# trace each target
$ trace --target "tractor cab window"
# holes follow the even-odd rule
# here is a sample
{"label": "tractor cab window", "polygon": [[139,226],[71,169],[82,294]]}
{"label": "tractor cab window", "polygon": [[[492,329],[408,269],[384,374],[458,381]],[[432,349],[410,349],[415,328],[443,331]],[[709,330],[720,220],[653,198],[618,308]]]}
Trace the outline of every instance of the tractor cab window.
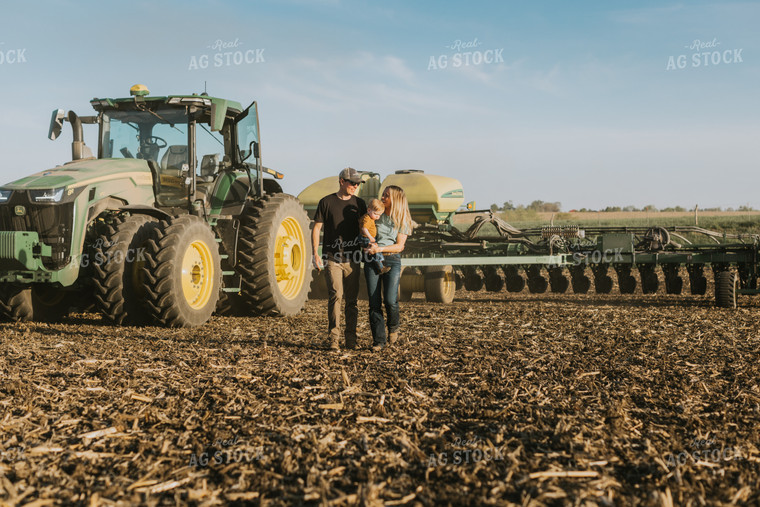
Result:
{"label": "tractor cab window", "polygon": [[258,145],[259,141],[258,122],[256,103],[255,102],[240,114],[236,120],[236,129],[239,161],[245,161],[255,165],[255,159],[258,158]]}
{"label": "tractor cab window", "polygon": [[225,152],[224,136],[219,132],[213,132],[207,123],[199,122],[196,125],[196,154],[198,165],[196,174],[199,182],[211,182],[222,166],[223,159]]}
{"label": "tractor cab window", "polygon": [[158,108],[154,110],[138,110],[110,111],[103,115],[101,135],[101,158],[131,158],[151,161],[157,170],[158,191],[157,202],[165,206],[181,206],[186,203],[189,190],[190,152],[188,144],[188,117],[184,108]]}
{"label": "tractor cab window", "polygon": [[184,109],[167,108],[154,111],[113,111],[103,115],[102,123],[101,158],[132,158],[155,161],[163,170],[183,171],[189,169],[189,161],[187,116]]}
{"label": "tractor cab window", "polygon": [[154,110],[143,109],[137,110],[109,111],[103,115],[101,135],[101,158],[131,158],[149,161],[156,170],[155,174],[158,193],[156,199],[159,204],[165,206],[184,206],[188,198],[191,179],[190,156],[190,148],[188,144],[188,117],[185,108],[158,107]]}

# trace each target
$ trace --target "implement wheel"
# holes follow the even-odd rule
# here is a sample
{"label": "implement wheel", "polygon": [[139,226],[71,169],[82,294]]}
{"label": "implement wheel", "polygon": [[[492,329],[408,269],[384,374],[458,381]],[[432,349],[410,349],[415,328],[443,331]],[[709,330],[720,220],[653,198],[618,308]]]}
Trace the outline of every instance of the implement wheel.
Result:
{"label": "implement wheel", "polygon": [[571,283],[574,293],[578,293],[585,294],[590,290],[591,284],[589,277],[585,274],[585,270],[582,268],[571,269]]}
{"label": "implement wheel", "polygon": [[653,267],[645,265],[639,266],[639,275],[640,273],[642,292],[645,294],[654,294],[658,291],[659,285],[657,274]]}
{"label": "implement wheel", "polygon": [[483,270],[485,278],[485,287],[487,291],[492,292],[500,292],[504,287],[504,280],[501,276],[500,272],[495,267],[491,266],[484,266]]}
{"label": "implement wheel", "polygon": [[548,287],[548,283],[547,279],[541,276],[541,267],[536,265],[531,265],[526,269],[528,278],[527,282],[528,288],[531,293],[545,293]]}
{"label": "implement wheel", "polygon": [[679,265],[667,264],[662,266],[665,279],[666,294],[681,294],[683,289],[683,279],[679,274]]}
{"label": "implement wheel", "polygon": [[706,294],[707,288],[707,280],[704,274],[704,265],[690,265],[687,269],[689,276],[691,294],[696,295],[702,295]]}
{"label": "implement wheel", "polygon": [[308,216],[299,201],[291,195],[278,193],[264,196],[259,200],[248,202],[241,218],[241,226],[236,269],[241,276],[242,286],[241,295],[254,314],[264,316],[288,316],[297,314],[303,307],[307,299],[312,277],[311,260],[311,247]]}
{"label": "implement wheel", "polygon": [[426,301],[440,303],[448,304],[452,302],[454,298],[456,289],[456,283],[453,266],[432,266],[427,268],[424,275],[425,291]]}
{"label": "implement wheel", "polygon": [[564,293],[569,289],[570,283],[566,276],[565,277],[561,268],[549,268],[549,280],[550,288],[552,293]]}
{"label": "implement wheel", "polygon": [[145,298],[143,269],[145,262],[146,245],[152,230],[158,227],[158,221],[148,216],[142,215],[118,216],[112,224],[105,225],[93,246],[93,254],[89,261],[93,269],[93,281],[95,285],[95,295],[96,307],[105,318],[117,324],[147,324],[149,314],[145,310]]}
{"label": "implement wheel", "polygon": [[478,291],[482,289],[484,285],[484,281],[482,275],[476,270],[478,269],[471,266],[463,266],[464,282],[464,286],[467,291]]}
{"label": "implement wheel", "polygon": [[630,265],[622,265],[616,266],[616,270],[619,290],[621,294],[634,294],[637,284],[636,278],[631,273],[631,269]]}
{"label": "implement wheel", "polygon": [[521,276],[517,267],[513,266],[503,266],[502,269],[504,273],[505,277],[506,291],[515,293],[520,292],[524,289],[526,284],[525,279]]}
{"label": "implement wheel", "polygon": [[721,271],[715,274],[715,296],[716,306],[723,308],[737,308],[736,297],[736,293],[738,282],[738,276],[733,271]]}
{"label": "implement wheel", "polygon": [[613,285],[613,280],[608,274],[603,274],[594,278],[595,290],[597,294],[608,294],[612,291]]}
{"label": "implement wheel", "polygon": [[221,267],[218,245],[214,234],[206,222],[196,216],[184,215],[161,223],[153,232],[152,237],[146,244],[146,263],[143,269],[144,278],[147,285],[145,289],[147,306],[151,317],[161,324],[171,327],[191,327],[201,325],[208,321],[218,302],[221,284]]}

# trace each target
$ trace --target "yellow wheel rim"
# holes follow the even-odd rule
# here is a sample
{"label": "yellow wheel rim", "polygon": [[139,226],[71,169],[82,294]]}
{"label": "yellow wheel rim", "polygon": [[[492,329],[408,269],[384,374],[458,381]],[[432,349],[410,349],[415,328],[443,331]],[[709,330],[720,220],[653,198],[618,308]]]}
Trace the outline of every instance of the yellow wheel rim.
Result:
{"label": "yellow wheel rim", "polygon": [[183,293],[186,301],[191,308],[196,309],[203,308],[209,301],[212,295],[214,275],[214,269],[211,251],[206,243],[202,241],[195,241],[189,245],[182,258],[181,269],[181,278]]}
{"label": "yellow wheel rim", "polygon": [[456,291],[456,278],[453,269],[447,269],[444,271],[443,284],[443,289],[446,294],[454,294]]}
{"label": "yellow wheel rim", "polygon": [[306,276],[306,248],[304,236],[301,226],[295,218],[287,217],[279,226],[275,242],[274,262],[277,283],[280,291],[286,299],[293,299],[301,292]]}

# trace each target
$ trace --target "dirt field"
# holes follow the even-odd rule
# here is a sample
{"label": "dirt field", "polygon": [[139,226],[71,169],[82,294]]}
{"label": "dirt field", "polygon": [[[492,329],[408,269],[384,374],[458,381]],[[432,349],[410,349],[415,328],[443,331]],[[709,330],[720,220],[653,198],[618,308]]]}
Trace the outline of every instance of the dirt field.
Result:
{"label": "dirt field", "polygon": [[169,505],[261,504],[368,505],[510,504],[527,505],[698,505],[759,504],[760,474],[760,305],[743,298],[740,310],[713,309],[711,297],[667,296],[518,295],[462,292],[451,306],[431,305],[418,298],[402,305],[404,327],[401,344],[380,353],[370,352],[365,302],[361,302],[362,350],[333,353],[326,350],[324,301],[310,301],[304,313],[287,319],[215,318],[201,329],[116,328],[89,314],[76,315],[59,324],[0,324],[0,504]]}

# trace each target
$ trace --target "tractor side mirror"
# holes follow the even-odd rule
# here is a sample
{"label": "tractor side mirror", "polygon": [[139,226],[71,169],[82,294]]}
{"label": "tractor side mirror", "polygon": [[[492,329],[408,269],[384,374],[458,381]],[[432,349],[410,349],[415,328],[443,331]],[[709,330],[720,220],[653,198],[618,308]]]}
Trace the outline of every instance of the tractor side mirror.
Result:
{"label": "tractor side mirror", "polygon": [[259,157],[259,143],[254,141],[252,143],[252,151],[254,158],[258,159]]}
{"label": "tractor side mirror", "polygon": [[53,111],[50,123],[49,132],[48,136],[50,140],[56,140],[60,135],[63,127],[63,123],[66,115],[64,110],[60,109],[57,109]]}

